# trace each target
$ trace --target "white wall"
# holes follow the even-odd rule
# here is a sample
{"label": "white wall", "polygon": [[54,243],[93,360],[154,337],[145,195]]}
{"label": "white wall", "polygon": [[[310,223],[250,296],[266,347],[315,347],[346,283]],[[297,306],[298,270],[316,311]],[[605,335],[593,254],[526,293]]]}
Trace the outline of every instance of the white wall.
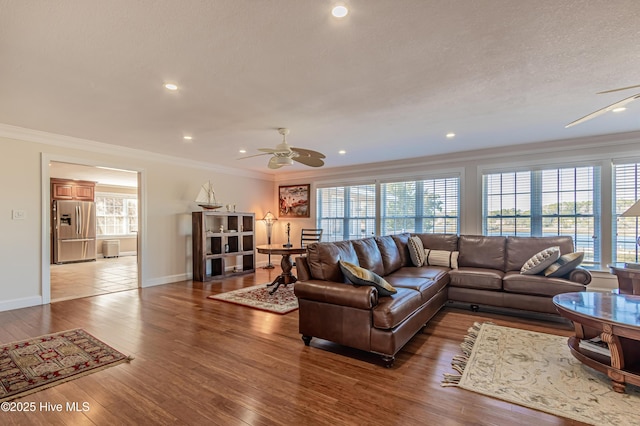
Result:
{"label": "white wall", "polygon": [[[48,195],[48,168],[41,168],[42,160],[63,161],[92,165],[101,165],[139,171],[143,177],[141,206],[142,262],[142,286],[157,285],[191,278],[191,211],[201,209],[193,202],[203,182],[210,180],[214,183],[218,200],[224,203],[235,203],[238,211],[256,212],[256,217],[262,217],[266,211],[277,207],[276,201],[272,196],[274,185],[271,175],[244,172],[190,162],[179,162],[175,159],[138,151],[116,148],[88,141],[81,141],[61,136],[23,130],[11,137],[0,137],[0,178],[3,183],[0,212],[0,269],[3,273],[0,283],[0,311],[40,304],[47,301],[43,289],[43,282],[48,283],[48,246],[43,247],[42,241],[48,241],[48,230],[41,225],[50,221],[43,212],[48,211],[48,202],[42,203]],[[25,211],[24,220],[12,220],[13,209]],[[263,227],[257,226],[257,243],[266,242]]]}
{"label": "white wall", "polygon": [[[344,168],[331,168],[279,174],[276,179],[276,186],[311,183],[311,200],[315,204],[315,188],[319,185],[342,185],[368,183],[397,177],[440,176],[444,173],[458,173],[461,177],[460,234],[482,234],[482,190],[481,177],[484,171],[509,169],[515,167],[530,167],[558,165],[598,164],[602,169],[602,229],[601,248],[603,263],[599,271],[593,271],[594,279],[589,288],[608,290],[618,286],[615,277],[609,274],[605,264],[611,261],[611,224],[612,182],[609,178],[613,162],[622,159],[640,162],[640,131],[622,134],[570,140],[554,141],[450,154]],[[312,207],[311,218],[292,220],[292,227],[316,227],[316,208]]]}

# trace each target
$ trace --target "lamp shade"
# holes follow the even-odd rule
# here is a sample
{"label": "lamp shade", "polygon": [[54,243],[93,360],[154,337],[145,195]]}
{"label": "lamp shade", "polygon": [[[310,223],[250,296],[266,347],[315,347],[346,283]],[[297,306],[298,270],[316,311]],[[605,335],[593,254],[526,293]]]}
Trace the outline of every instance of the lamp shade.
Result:
{"label": "lamp shade", "polygon": [[265,215],[262,220],[270,224],[277,220],[277,219],[269,210]]}
{"label": "lamp shade", "polygon": [[640,200],[638,200],[628,209],[619,216],[623,217],[640,217]]}

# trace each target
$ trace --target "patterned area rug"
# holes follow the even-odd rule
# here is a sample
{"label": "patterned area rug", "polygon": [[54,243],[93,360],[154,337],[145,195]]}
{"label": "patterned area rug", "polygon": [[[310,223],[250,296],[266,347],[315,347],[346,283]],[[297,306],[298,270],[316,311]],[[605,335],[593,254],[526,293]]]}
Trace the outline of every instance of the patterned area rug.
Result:
{"label": "patterned area rug", "polygon": [[32,339],[7,344],[0,346],[0,402],[8,401],[100,370],[132,359],[117,351],[80,329],[76,329],[42,336]]}
{"label": "patterned area rug", "polygon": [[272,287],[266,287],[266,283],[254,286],[215,295],[208,296],[208,298],[232,303],[279,314],[285,314],[298,309],[298,300],[293,291],[294,285],[280,286],[276,292],[272,295],[268,294]]}
{"label": "patterned area rug", "polygon": [[640,388],[627,384],[627,394],[615,393],[607,376],[585,366],[572,356],[568,347],[566,337],[504,327],[488,323],[482,324],[477,323],[469,330],[469,334],[461,345],[464,355],[455,357],[452,363],[453,368],[461,374],[446,374],[442,386],[458,386],[465,389],[552,414],[595,425],[640,425]]}

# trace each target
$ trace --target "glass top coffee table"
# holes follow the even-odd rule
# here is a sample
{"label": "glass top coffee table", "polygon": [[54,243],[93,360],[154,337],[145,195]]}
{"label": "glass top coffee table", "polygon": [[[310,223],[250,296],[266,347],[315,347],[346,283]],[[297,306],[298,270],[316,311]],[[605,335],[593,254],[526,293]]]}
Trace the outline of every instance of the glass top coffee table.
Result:
{"label": "glass top coffee table", "polygon": [[[607,374],[612,381],[612,387],[616,392],[625,393],[626,382],[640,387],[640,296],[598,292],[577,292],[554,295],[553,302],[560,315],[571,320],[575,329],[575,336],[569,338],[568,345],[574,357],[586,365],[596,370]],[[599,336],[602,341],[607,343],[610,356],[593,351],[580,341],[591,339]]]}

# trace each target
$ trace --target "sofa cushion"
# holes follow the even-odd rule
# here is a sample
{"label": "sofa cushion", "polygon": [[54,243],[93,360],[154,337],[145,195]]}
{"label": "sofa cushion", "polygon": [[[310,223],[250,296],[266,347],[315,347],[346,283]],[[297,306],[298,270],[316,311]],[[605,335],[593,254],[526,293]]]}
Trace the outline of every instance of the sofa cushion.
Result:
{"label": "sofa cushion", "polygon": [[358,258],[351,241],[341,241],[339,242],[324,242],[313,244],[307,247],[307,260],[312,278],[344,283],[346,280],[339,266],[339,261],[342,260],[356,264],[358,264]]}
{"label": "sofa cushion", "polygon": [[555,262],[560,256],[560,249],[557,245],[543,250],[537,253],[525,262],[520,271],[521,274],[530,275],[535,275],[544,271],[549,266]]}
{"label": "sofa cushion", "polygon": [[396,276],[393,274],[386,279],[397,289],[402,288],[415,290],[421,294],[422,302],[425,303],[429,302],[432,297],[446,286],[448,282],[448,277],[444,276],[437,277],[436,279],[420,278]]}
{"label": "sofa cushion", "polygon": [[526,237],[508,236],[506,242],[506,267],[505,271],[519,271],[526,261],[535,254],[549,247],[558,246],[560,249],[560,255],[570,253],[574,251],[574,246],[572,236],[531,237]]}
{"label": "sofa cushion", "polygon": [[358,265],[379,275],[384,275],[384,270],[381,253],[374,238],[370,238],[366,238],[359,240],[353,240],[352,243],[358,259]]}
{"label": "sofa cushion", "polygon": [[378,305],[373,308],[372,314],[373,326],[380,329],[391,329],[399,325],[423,305],[422,298],[419,292],[411,289],[402,288],[398,288],[397,293],[390,297],[380,298]]}
{"label": "sofa cushion", "polygon": [[579,266],[582,261],[584,257],[584,252],[575,252],[560,256],[560,258],[546,269],[545,268],[544,275],[547,277],[562,277],[568,274],[578,266]]}
{"label": "sofa cushion", "polygon": [[408,238],[408,247],[411,260],[413,265],[418,267],[423,265],[425,260],[425,251],[424,247],[420,238],[416,236]]}
{"label": "sofa cushion", "polygon": [[459,252],[457,251],[436,250],[426,249],[425,252],[425,258],[424,265],[443,266],[448,267],[454,269],[458,269],[458,262]]}
{"label": "sofa cushion", "polygon": [[450,268],[438,266],[429,266],[417,267],[409,266],[407,267],[403,267],[389,275],[384,278],[390,282],[391,277],[428,278],[434,280],[438,280],[444,277],[448,280],[448,273],[450,270]]}
{"label": "sofa cushion", "polygon": [[526,294],[531,295],[552,297],[558,294],[572,292],[579,292],[585,290],[585,286],[580,283],[572,282],[562,278],[551,278],[540,275],[524,275],[514,271],[506,273],[503,279],[503,290],[510,293]]}
{"label": "sofa cushion", "polygon": [[397,270],[404,265],[399,249],[392,236],[382,236],[380,237],[375,237],[375,240],[381,253],[384,269],[384,274],[385,276]]}
{"label": "sofa cushion", "polygon": [[356,285],[367,286],[372,286],[376,287],[380,296],[389,296],[396,293],[398,291],[383,278],[373,272],[352,263],[340,260],[339,265],[345,277],[352,283]]}
{"label": "sofa cushion", "polygon": [[459,237],[455,234],[436,234],[421,233],[417,234],[411,234],[417,236],[421,239],[424,247],[428,249],[454,251],[458,251],[458,241]]}
{"label": "sofa cushion", "polygon": [[402,266],[408,266],[412,264],[409,253],[408,244],[408,240],[411,235],[408,233],[402,233],[400,234],[396,234],[391,236],[397,247],[399,252]]}
{"label": "sofa cushion", "polygon": [[[498,236],[484,236],[464,235],[459,237],[459,249],[460,253],[458,261],[460,267],[468,267],[490,269],[505,271],[505,263],[506,237]],[[536,250],[524,259],[518,268],[518,271],[522,265],[531,255],[540,250]]]}
{"label": "sofa cushion", "polygon": [[457,269],[449,271],[450,281],[450,286],[457,287],[461,287],[488,290],[502,290],[502,279],[504,275],[504,272],[494,269],[474,268],[467,268],[461,267]]}

